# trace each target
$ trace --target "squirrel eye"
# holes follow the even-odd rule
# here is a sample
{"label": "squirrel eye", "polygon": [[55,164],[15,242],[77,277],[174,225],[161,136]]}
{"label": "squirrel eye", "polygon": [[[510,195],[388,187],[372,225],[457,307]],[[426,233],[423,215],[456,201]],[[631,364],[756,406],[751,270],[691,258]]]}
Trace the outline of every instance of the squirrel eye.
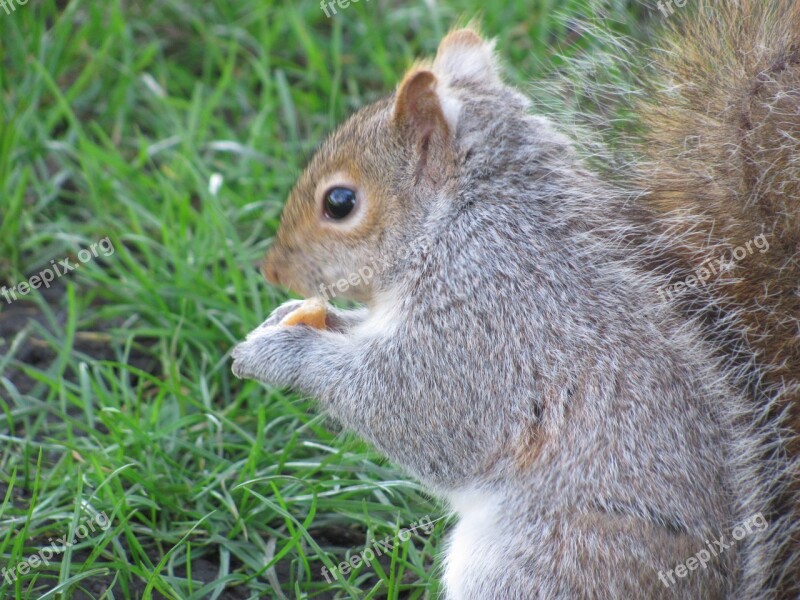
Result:
{"label": "squirrel eye", "polygon": [[348,188],[342,187],[334,187],[327,191],[324,197],[324,208],[326,216],[336,220],[342,219],[348,216],[352,211],[356,203],[356,195],[354,191]]}

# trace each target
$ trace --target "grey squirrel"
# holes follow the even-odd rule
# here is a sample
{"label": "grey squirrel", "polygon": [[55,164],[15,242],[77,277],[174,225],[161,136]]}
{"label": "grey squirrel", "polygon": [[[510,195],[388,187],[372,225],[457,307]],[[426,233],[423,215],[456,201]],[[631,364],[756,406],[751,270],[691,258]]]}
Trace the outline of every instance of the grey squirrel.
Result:
{"label": "grey squirrel", "polygon": [[695,12],[664,36],[646,99],[637,106],[642,125],[639,162],[624,186],[590,170],[548,119],[530,114],[530,101],[502,80],[492,44],[470,27],[446,35],[433,61],[415,64],[392,95],[358,111],[320,147],[290,195],[277,236],[262,265],[266,279],[309,298],[331,289],[365,307],[351,311],[328,307],[323,327],[279,325],[300,303],[286,303],[233,350],[233,373],[311,395],[333,417],[366,439],[452,506],[459,518],[446,553],[444,579],[447,599],[610,598],[797,598],[800,593],[800,516],[798,456],[800,357],[800,5],[789,0],[699,1]]}

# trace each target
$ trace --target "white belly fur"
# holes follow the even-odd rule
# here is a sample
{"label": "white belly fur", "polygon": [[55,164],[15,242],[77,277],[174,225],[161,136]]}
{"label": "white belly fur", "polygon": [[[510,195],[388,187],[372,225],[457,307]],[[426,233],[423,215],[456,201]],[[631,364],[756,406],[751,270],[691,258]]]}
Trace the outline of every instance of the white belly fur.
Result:
{"label": "white belly fur", "polygon": [[500,559],[497,521],[497,510],[500,504],[497,495],[471,490],[453,493],[449,497],[452,508],[459,516],[459,520],[451,535],[445,560],[444,581],[447,600],[467,600],[467,594],[464,583],[465,579],[483,578],[483,573],[493,572]]}

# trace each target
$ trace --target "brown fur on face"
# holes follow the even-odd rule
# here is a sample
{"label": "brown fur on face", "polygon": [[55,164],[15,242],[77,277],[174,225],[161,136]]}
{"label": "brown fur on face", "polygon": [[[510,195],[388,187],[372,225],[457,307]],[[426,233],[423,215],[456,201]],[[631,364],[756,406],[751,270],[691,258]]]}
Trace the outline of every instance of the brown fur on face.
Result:
{"label": "brown fur on face", "polygon": [[[450,132],[435,92],[436,78],[430,71],[415,66],[404,79],[395,95],[362,110],[352,117],[329,138],[316,153],[290,194],[275,241],[263,261],[262,272],[271,283],[284,286],[304,296],[328,294],[335,288],[334,295],[369,304],[385,280],[385,268],[380,265],[389,238],[401,229],[390,225],[408,220],[410,213],[424,214],[427,199],[442,182],[441,174],[452,171],[453,156]],[[321,199],[326,189],[338,182],[346,182],[357,191],[358,214],[339,223],[324,215]],[[414,185],[409,186],[406,178],[394,180],[386,173],[413,173]],[[368,266],[372,272],[370,278],[355,276]],[[348,285],[334,288],[335,284],[347,281]]]}
{"label": "brown fur on face", "polygon": [[[365,250],[379,237],[390,213],[384,208],[391,191],[381,184],[381,178],[373,177],[390,156],[391,137],[389,133],[389,101],[367,107],[355,115],[331,136],[316,153],[291,192],[283,213],[281,224],[275,239],[263,262],[262,271],[271,283],[284,286],[304,296],[319,294],[321,285],[331,285],[374,260]],[[324,215],[321,197],[326,187],[342,181],[348,181],[356,190],[358,210],[362,211],[356,224],[351,226],[334,222]],[[365,301],[367,290],[352,286],[345,297]],[[364,145],[365,138],[374,140],[374,144]]]}

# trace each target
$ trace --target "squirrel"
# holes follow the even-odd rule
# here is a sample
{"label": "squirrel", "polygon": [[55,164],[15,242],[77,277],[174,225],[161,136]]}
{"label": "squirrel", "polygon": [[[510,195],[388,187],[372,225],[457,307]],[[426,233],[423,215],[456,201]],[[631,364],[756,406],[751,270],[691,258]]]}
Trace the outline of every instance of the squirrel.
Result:
{"label": "squirrel", "polygon": [[328,414],[367,440],[450,505],[458,517],[444,557],[443,582],[447,599],[612,598],[797,598],[800,594],[800,36],[800,4],[791,0],[698,1],[695,10],[669,28],[647,74],[649,87],[638,104],[637,160],[624,183],[591,168],[554,121],[531,113],[531,99],[504,81],[493,45],[472,26],[454,30],[441,41],[434,59],[414,64],[393,94],[356,112],[322,144],[293,188],[262,269],[267,280],[309,298],[329,291],[363,306],[352,311],[329,306],[324,328],[278,325],[299,303],[285,303],[233,350],[233,373],[312,396]]}

